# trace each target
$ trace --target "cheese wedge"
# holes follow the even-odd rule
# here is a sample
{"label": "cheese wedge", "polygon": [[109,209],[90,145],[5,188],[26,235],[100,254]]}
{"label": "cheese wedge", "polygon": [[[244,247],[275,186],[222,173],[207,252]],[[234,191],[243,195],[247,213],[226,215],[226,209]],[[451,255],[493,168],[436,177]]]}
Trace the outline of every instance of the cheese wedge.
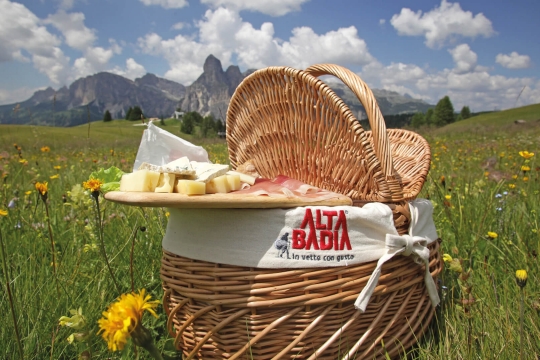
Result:
{"label": "cheese wedge", "polygon": [[144,169],[135,172],[123,175],[120,182],[120,191],[133,192],[153,192],[158,184],[160,173]]}
{"label": "cheese wedge", "polygon": [[192,180],[180,179],[176,181],[175,191],[181,194],[190,195],[204,195],[206,192],[206,183]]}
{"label": "cheese wedge", "polygon": [[225,174],[229,169],[228,165],[215,164],[202,162],[191,161],[191,164],[196,173],[196,180],[201,181],[206,183],[211,180],[217,177]]}
{"label": "cheese wedge", "polygon": [[156,194],[157,193],[172,193],[174,189],[176,175],[171,173],[161,173],[159,179],[157,186],[155,189]]}

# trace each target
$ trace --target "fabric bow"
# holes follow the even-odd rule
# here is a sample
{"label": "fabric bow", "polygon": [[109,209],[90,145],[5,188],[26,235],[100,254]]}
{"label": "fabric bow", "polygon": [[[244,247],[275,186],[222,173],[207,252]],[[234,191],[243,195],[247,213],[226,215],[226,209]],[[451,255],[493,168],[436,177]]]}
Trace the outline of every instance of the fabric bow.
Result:
{"label": "fabric bow", "polygon": [[379,260],[376,268],[372,274],[366,285],[355,302],[355,307],[360,311],[365,312],[371,296],[378,283],[379,278],[381,274],[382,266],[388,260],[399,254],[406,256],[413,256],[415,262],[419,264],[424,264],[426,269],[425,276],[425,284],[431,301],[433,306],[437,306],[440,301],[435,284],[429,270],[429,250],[427,247],[428,239],[418,236],[386,234],[386,252]]}

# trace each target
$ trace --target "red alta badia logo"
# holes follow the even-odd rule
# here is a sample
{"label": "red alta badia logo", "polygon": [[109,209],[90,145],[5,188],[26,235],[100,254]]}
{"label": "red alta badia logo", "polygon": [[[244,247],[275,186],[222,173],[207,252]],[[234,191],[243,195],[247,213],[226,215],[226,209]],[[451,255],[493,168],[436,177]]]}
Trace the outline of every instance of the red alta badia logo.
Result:
{"label": "red alta badia logo", "polygon": [[300,228],[292,229],[292,249],[303,250],[332,250],[336,251],[345,250],[352,250],[347,228],[346,210],[315,210],[315,216],[310,208],[307,208],[302,222]]}

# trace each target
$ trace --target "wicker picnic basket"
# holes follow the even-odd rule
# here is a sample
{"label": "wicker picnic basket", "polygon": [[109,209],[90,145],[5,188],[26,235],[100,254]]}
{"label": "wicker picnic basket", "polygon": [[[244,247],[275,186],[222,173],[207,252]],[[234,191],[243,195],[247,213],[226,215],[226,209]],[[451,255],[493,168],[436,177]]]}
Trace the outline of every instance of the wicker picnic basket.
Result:
{"label": "wicker picnic basket", "polygon": [[[429,300],[424,283],[425,269],[408,257],[398,256],[385,264],[377,286],[365,313],[356,310],[353,304],[375,268],[377,261],[353,266],[325,268],[283,269],[249,268],[189,259],[164,250],[161,272],[165,293],[163,303],[168,316],[168,330],[175,340],[175,346],[183,351],[186,359],[367,359],[398,356],[413,345],[425,331],[435,311]],[[407,201],[415,198],[421,189],[429,170],[430,150],[426,141],[416,133],[403,130],[387,130],[381,113],[372,93],[357,75],[339,66],[323,64],[310,67],[304,71],[286,67],[271,67],[254,72],[241,83],[232,97],[227,116],[227,137],[231,166],[235,168],[248,161],[254,164],[261,176],[270,178],[283,174],[310,184],[349,196],[357,207],[373,201],[385,203],[393,209],[395,226],[400,234],[407,233],[410,217]],[[366,110],[372,131],[365,131],[346,105],[318,76],[333,75],[342,80],[358,97]],[[431,275],[436,279],[442,268],[437,241],[429,245]]]}

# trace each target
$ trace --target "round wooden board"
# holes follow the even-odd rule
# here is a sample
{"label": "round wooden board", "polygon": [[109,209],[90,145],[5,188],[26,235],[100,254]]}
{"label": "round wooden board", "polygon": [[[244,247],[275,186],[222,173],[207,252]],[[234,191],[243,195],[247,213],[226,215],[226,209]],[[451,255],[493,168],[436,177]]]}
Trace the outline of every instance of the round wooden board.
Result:
{"label": "round wooden board", "polygon": [[132,206],[153,207],[186,208],[291,208],[305,206],[352,206],[352,200],[348,197],[343,195],[339,195],[335,198],[318,201],[306,201],[301,198],[274,197],[255,195],[236,195],[232,193],[224,194],[217,194],[197,195],[191,196],[175,193],[128,192],[113,191],[105,194],[105,199],[118,203]]}

